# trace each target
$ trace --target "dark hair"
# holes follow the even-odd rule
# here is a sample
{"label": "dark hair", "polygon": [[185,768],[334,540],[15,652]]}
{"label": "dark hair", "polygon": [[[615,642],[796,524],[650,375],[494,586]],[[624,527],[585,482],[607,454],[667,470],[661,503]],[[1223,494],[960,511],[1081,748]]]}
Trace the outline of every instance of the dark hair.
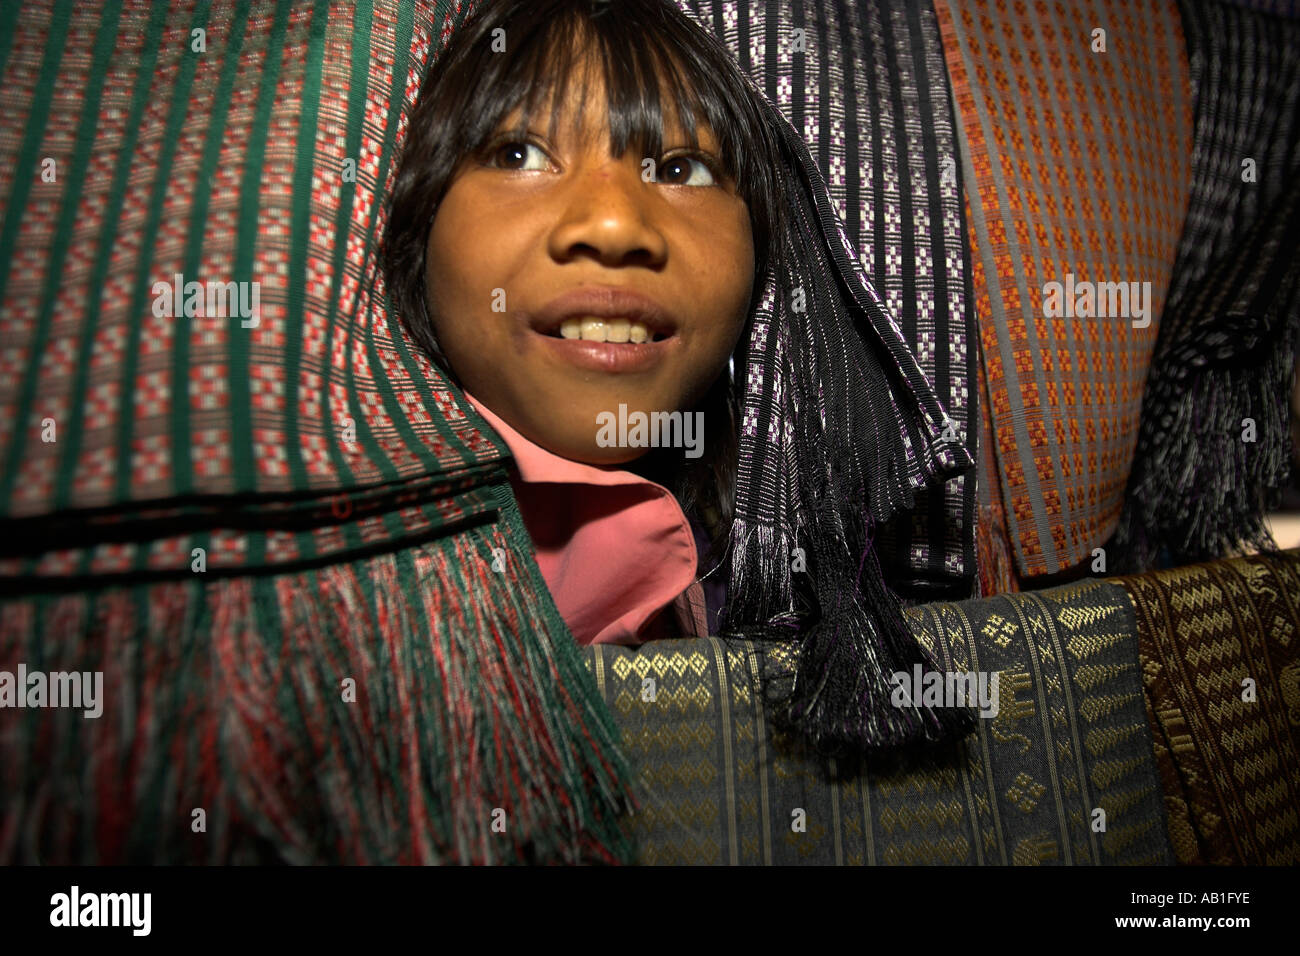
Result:
{"label": "dark hair", "polygon": [[[414,341],[453,382],[460,383],[438,343],[426,300],[426,250],[433,219],[461,161],[483,149],[504,117],[522,103],[519,131],[523,133],[546,95],[562,92],[577,64],[593,47],[603,68],[613,155],[620,158],[630,146],[645,156],[657,157],[662,147],[663,113],[659,85],[663,82],[692,148],[697,147],[696,124],[703,121],[717,138],[721,164],[750,210],[755,256],[755,276],[749,308],[751,318],[773,256],[772,244],[781,231],[781,167],[778,143],[746,78],[723,45],[666,0],[482,0],[427,71],[412,112],[389,203],[381,250],[381,265],[390,300]],[[669,488],[715,539],[709,561],[716,560],[732,515],[737,447],[735,389],[725,369],[700,403],[708,419],[725,423],[720,436],[698,460],[652,451],[634,463],[637,471]],[[505,52],[493,52],[494,30],[505,30]],[[552,97],[551,133],[558,123],[559,95]],[[737,360],[741,362],[749,329],[746,323]]]}

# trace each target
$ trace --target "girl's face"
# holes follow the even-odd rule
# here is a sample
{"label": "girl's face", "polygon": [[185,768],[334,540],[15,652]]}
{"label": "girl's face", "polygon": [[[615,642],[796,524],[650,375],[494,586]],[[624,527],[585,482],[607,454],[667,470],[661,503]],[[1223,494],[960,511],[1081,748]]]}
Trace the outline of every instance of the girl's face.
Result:
{"label": "girl's face", "polygon": [[[697,403],[726,366],[745,323],[754,274],[754,255],[749,210],[719,169],[716,139],[703,125],[699,130],[700,154],[690,155],[689,143],[666,104],[662,157],[641,157],[630,147],[619,160],[611,156],[603,79],[589,61],[587,104],[580,103],[581,83],[571,83],[561,103],[555,141],[545,139],[545,122],[534,125],[527,136],[490,140],[487,154],[463,159],[436,214],[427,248],[428,306],[439,342],[465,388],[526,438],[560,456],[597,465],[617,465],[644,455],[645,448],[600,447],[598,416],[605,411],[618,419],[620,403],[628,412],[685,411]],[[638,338],[640,322],[651,335],[672,333],[658,342],[611,344]],[[518,109],[504,119],[501,130],[513,128],[521,113]],[[566,339],[576,323],[586,341]],[[705,422],[705,438],[722,423]],[[654,159],[654,172],[643,172],[645,159]]]}

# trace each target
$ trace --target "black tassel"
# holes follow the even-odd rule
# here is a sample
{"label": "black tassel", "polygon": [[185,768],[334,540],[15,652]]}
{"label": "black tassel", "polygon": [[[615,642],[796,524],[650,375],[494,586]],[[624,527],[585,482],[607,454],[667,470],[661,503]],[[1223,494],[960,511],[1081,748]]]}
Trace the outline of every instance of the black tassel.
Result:
{"label": "black tassel", "polygon": [[[793,679],[774,715],[777,723],[795,731],[823,756],[842,757],[963,738],[975,728],[976,716],[969,706],[929,707],[896,693],[892,675],[902,673],[910,683],[917,664],[923,674],[939,669],[909,630],[896,596],[886,583],[871,540],[872,523],[868,514],[862,536],[840,526],[843,505],[827,498],[819,508],[814,524],[822,526],[814,540],[816,593],[822,616],[802,632]],[[855,537],[861,546],[849,544]]]}
{"label": "black tassel", "polygon": [[[870,540],[872,527],[915,505],[915,494],[974,467],[972,456],[940,424],[948,418],[860,264],[805,141],[770,101],[755,91],[780,142],[782,162],[776,172],[782,194],[790,199],[781,223],[778,248],[736,381],[742,424],[724,635],[775,643],[765,654],[765,692],[773,721],[825,756],[860,755],[966,735],[976,726],[968,707],[931,708],[908,701],[895,707],[893,675],[937,670],[906,626],[898,600],[887,586]],[[806,567],[792,567],[806,554]]]}
{"label": "black tassel", "polygon": [[1265,523],[1266,512],[1276,509],[1291,475],[1292,456],[1289,402],[1297,341],[1300,336],[1300,260],[1281,251],[1300,244],[1300,188],[1291,191],[1245,235],[1241,246],[1254,254],[1233,255],[1209,272],[1182,309],[1176,303],[1161,336],[1169,341],[1154,364],[1144,400],[1138,448],[1123,514],[1106,549],[1113,556],[1111,573],[1139,573],[1155,568],[1162,548],[1173,567],[1202,562],[1252,550],[1272,553],[1278,548]]}

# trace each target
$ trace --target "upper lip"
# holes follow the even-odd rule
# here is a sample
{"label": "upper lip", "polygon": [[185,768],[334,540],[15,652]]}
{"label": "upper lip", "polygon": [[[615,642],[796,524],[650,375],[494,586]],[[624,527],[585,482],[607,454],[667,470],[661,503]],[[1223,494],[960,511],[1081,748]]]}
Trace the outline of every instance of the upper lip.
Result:
{"label": "upper lip", "polygon": [[552,299],[528,317],[528,323],[533,330],[545,334],[556,332],[565,319],[585,317],[624,318],[644,324],[650,332],[672,336],[680,323],[669,311],[650,297],[625,288],[594,286],[588,286],[570,290]]}

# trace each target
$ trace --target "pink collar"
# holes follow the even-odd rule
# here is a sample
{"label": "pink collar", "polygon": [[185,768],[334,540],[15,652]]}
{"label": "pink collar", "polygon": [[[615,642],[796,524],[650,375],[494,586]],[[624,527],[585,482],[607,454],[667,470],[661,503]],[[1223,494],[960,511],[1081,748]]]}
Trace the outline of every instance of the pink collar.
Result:
{"label": "pink collar", "polygon": [[466,397],[501,436],[514,457],[518,475],[511,478],[525,524],[533,540],[537,563],[559,610],[579,643],[638,643],[659,636],[674,615],[659,616],[695,585],[698,556],[692,528],[674,495],[665,488],[627,470],[599,468],[555,455],[522,436],[466,391]]}

